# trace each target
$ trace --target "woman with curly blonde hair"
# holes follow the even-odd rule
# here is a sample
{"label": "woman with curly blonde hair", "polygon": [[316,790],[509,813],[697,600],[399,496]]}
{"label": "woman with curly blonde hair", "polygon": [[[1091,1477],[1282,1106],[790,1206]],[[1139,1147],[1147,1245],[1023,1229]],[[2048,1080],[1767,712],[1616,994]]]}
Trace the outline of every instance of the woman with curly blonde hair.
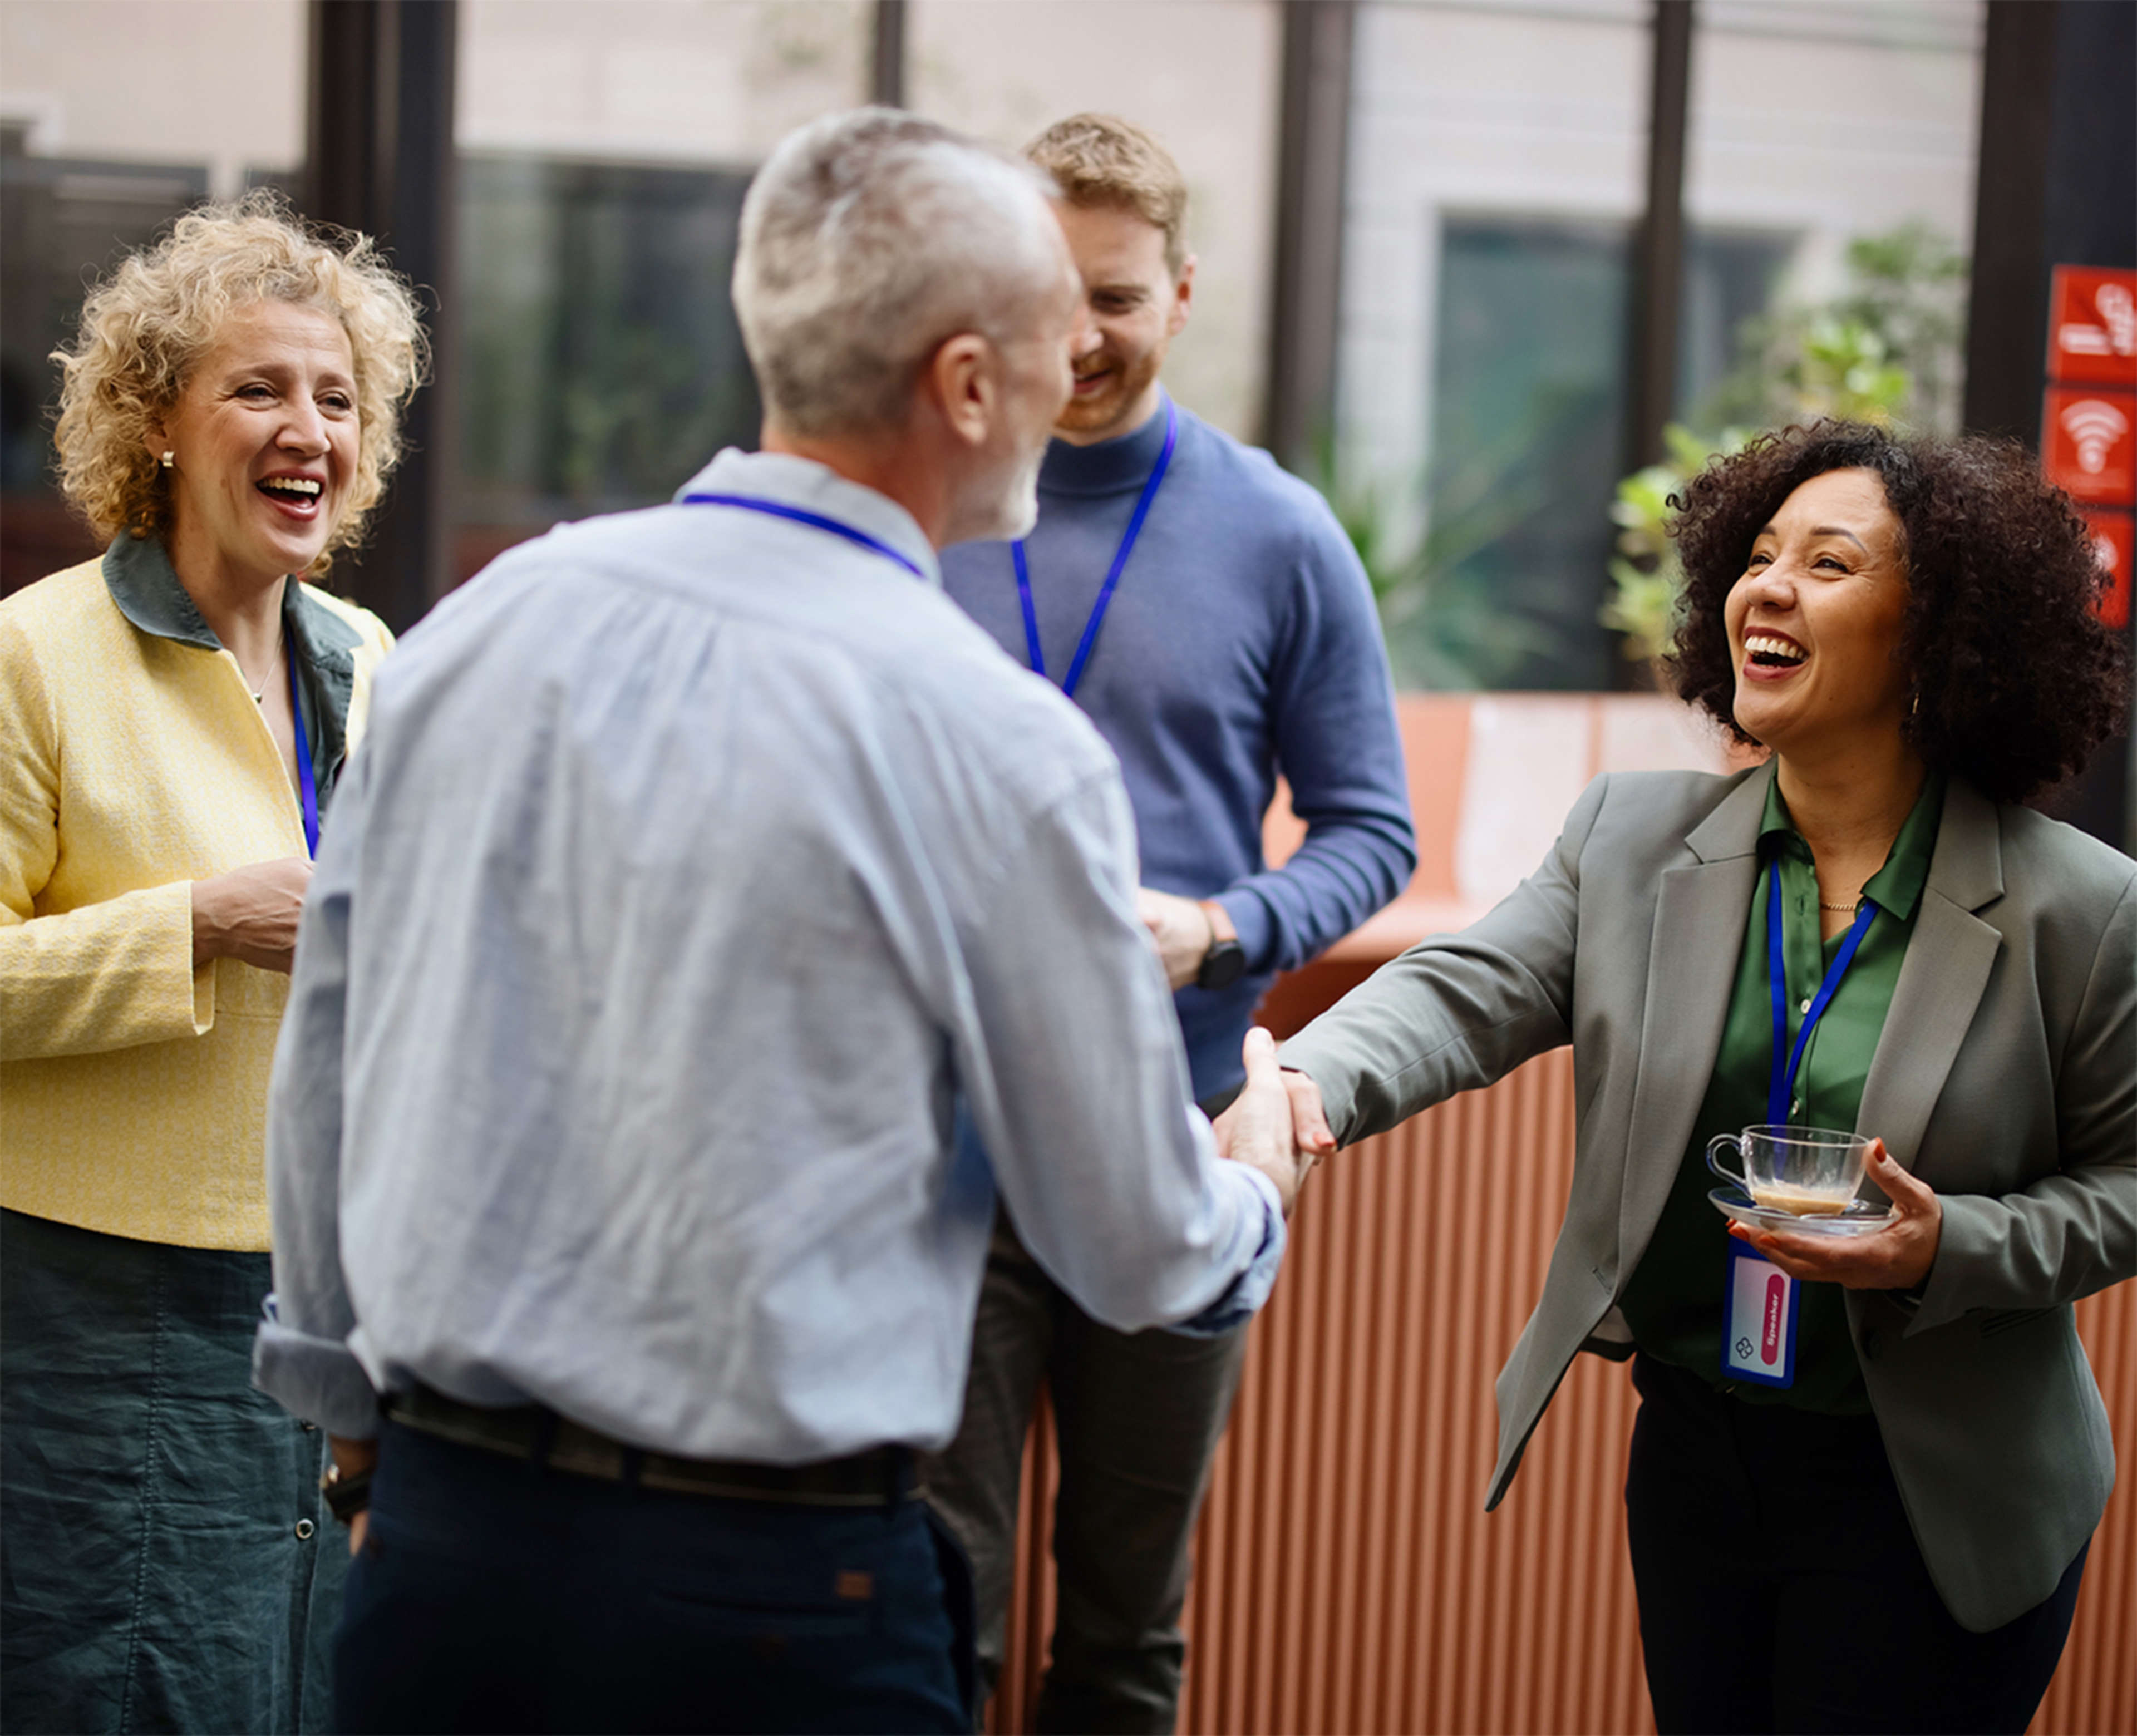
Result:
{"label": "woman with curly blonde hair", "polygon": [[363,722],[372,671],[392,640],[377,618],[307,582],[356,539],[398,455],[398,414],[424,373],[426,348],[411,294],[363,236],[314,233],[270,194],[193,211],[90,293],[65,370],[56,437],[63,489],[108,545],[105,554],[0,601],[0,1727],[9,1730],[161,1728],[280,1730],[318,1727],[331,1704],[324,1667],[344,1559],[319,1493],[322,1441],[249,1387],[249,1347],[270,1276],[261,1145],[267,1079],[318,829]]}

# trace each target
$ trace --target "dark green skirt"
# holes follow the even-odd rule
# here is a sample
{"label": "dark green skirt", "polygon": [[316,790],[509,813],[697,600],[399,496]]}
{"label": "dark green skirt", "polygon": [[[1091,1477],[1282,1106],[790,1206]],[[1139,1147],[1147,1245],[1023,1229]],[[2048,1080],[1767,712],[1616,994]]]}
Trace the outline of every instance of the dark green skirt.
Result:
{"label": "dark green skirt", "polygon": [[347,1563],[346,1537],[318,1497],[325,1437],[250,1387],[251,1346],[270,1277],[269,1255],[184,1248],[119,1238],[0,1211],[0,1731],[313,1731],[329,1728],[332,1702],[328,1661]]}

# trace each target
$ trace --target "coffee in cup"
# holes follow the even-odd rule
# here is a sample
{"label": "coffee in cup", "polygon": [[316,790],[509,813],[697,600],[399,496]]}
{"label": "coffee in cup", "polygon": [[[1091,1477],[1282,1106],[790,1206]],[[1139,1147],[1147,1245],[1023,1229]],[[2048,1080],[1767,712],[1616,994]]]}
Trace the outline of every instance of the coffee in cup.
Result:
{"label": "coffee in cup", "polygon": [[[1798,1216],[1829,1216],[1844,1212],[1854,1201],[1862,1183],[1872,1137],[1850,1132],[1792,1126],[1757,1125],[1711,1140],[1706,1154],[1708,1166],[1717,1176],[1742,1189],[1758,1206]],[[1724,1167],[1721,1155],[1733,1149],[1743,1166],[1740,1174]]]}

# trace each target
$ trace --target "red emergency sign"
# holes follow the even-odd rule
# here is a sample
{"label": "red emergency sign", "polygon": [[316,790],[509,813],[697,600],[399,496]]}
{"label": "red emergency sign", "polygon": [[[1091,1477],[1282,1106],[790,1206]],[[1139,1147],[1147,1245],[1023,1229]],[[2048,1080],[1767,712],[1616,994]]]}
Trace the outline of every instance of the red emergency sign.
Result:
{"label": "red emergency sign", "polygon": [[2047,373],[2052,380],[2064,382],[2091,382],[2137,387],[2137,270],[2059,265],[2053,270]]}
{"label": "red emergency sign", "polygon": [[2119,630],[2127,625],[2130,618],[2132,590],[2133,522],[2130,513],[2094,509],[2082,514],[2093,535],[2096,557],[2108,576],[2109,584],[2099,603],[2098,613],[2108,626]]}
{"label": "red emergency sign", "polygon": [[2041,448],[2046,475],[2077,501],[2089,504],[2127,507],[2137,501],[2137,394],[2085,387],[2051,386],[2044,394]]}

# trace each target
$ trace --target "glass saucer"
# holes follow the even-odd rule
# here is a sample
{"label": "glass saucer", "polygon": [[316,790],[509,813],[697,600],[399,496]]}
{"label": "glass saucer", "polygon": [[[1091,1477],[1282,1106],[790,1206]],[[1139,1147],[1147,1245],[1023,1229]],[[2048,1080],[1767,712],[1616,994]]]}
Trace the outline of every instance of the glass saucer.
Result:
{"label": "glass saucer", "polygon": [[1857,1199],[1840,1213],[1821,1215],[1799,1215],[1757,1205],[1738,1189],[1724,1187],[1711,1191],[1708,1197],[1716,1208],[1729,1218],[1762,1229],[1806,1235],[1847,1238],[1873,1233],[1887,1226],[1892,1221],[1892,1210]]}

